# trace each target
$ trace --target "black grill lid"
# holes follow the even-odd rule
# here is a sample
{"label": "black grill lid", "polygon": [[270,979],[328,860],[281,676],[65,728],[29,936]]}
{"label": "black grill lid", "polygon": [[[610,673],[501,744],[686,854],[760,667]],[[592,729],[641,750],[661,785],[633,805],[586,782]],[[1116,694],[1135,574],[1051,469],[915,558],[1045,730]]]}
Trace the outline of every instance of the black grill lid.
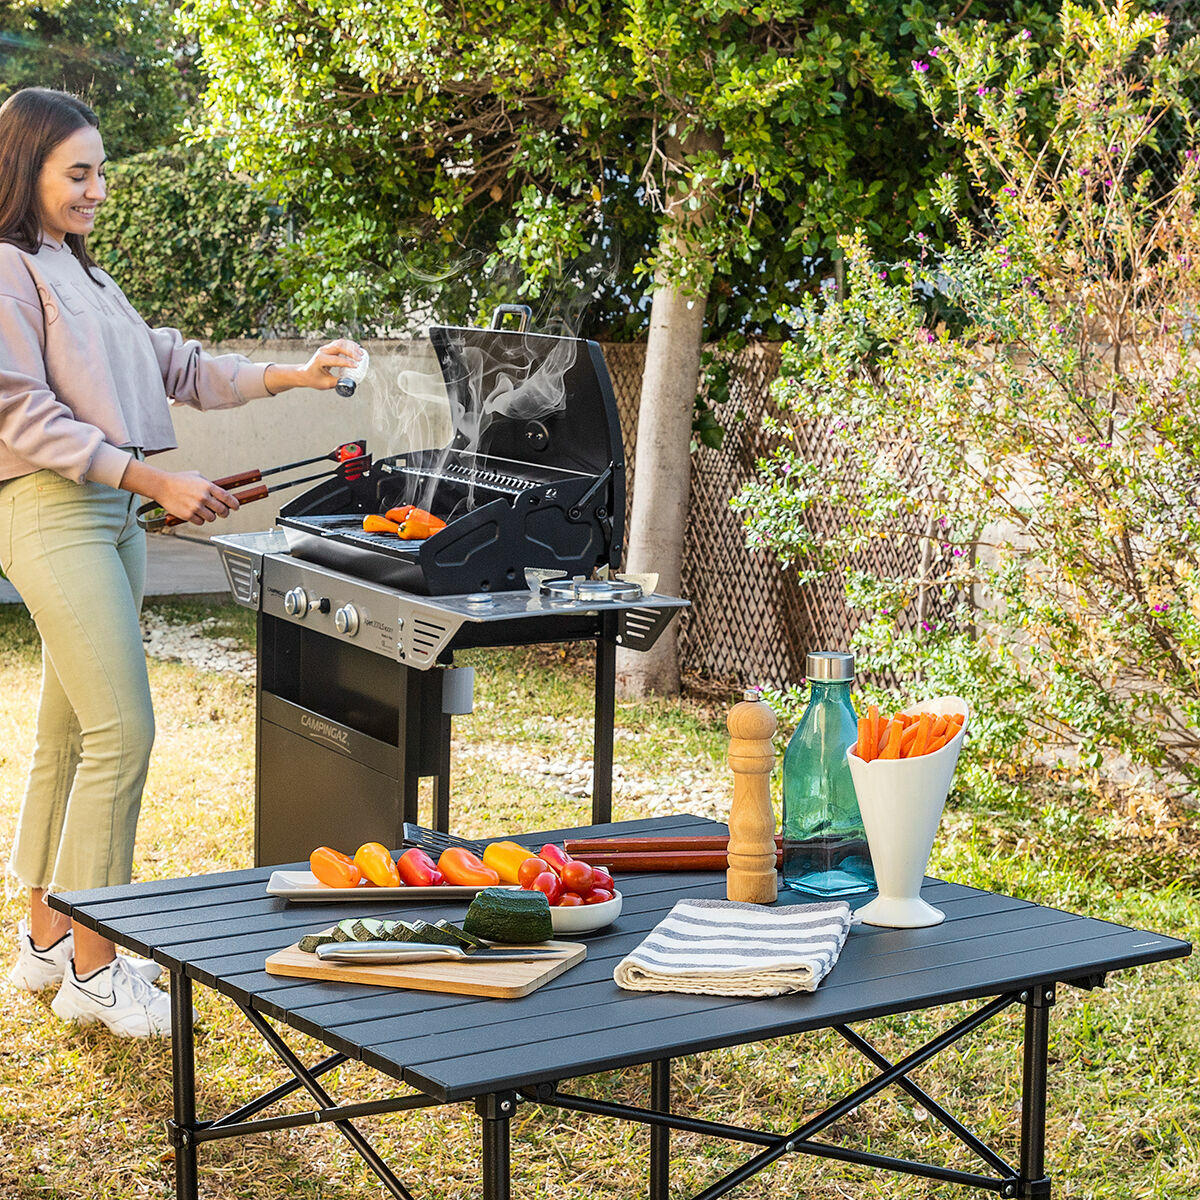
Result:
{"label": "black grill lid", "polygon": [[599,475],[612,465],[623,474],[624,458],[612,387],[599,345],[591,341],[494,327],[490,329],[432,326],[428,333],[446,384],[454,430],[452,448],[515,462]]}

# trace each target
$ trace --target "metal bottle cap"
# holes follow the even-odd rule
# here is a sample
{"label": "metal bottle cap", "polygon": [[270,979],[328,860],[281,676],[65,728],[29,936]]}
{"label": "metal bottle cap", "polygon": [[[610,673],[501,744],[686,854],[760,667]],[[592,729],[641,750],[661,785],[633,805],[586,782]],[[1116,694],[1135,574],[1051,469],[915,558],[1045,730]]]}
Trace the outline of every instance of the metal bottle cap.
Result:
{"label": "metal bottle cap", "polygon": [[806,658],[806,675],[809,681],[846,681],[855,679],[855,661],[852,652],[810,652]]}

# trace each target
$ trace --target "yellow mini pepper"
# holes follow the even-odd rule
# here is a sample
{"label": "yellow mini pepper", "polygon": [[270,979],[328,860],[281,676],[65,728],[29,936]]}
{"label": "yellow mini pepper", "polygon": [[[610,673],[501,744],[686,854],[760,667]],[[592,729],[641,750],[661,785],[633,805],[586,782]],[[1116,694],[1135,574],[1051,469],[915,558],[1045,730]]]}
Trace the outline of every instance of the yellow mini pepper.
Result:
{"label": "yellow mini pepper", "polygon": [[489,844],[483,851],[482,861],[498,873],[502,883],[514,884],[518,883],[518,869],[522,861],[535,856],[534,852],[512,841],[502,841]]}

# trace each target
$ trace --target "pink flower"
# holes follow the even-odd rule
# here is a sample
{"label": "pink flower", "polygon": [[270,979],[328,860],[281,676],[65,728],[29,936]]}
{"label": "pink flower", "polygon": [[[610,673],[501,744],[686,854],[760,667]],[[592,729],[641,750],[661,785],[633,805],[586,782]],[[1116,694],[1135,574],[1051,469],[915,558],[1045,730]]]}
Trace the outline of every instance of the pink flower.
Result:
{"label": "pink flower", "polygon": [[933,47],[928,51],[929,57],[934,58],[938,57],[940,52],[937,47]]}
{"label": "pink flower", "polygon": [[929,71],[929,64],[920,60],[912,60],[912,66],[915,71],[923,73]]}
{"label": "pink flower", "polygon": [[980,85],[976,90],[978,95],[982,97],[989,93],[990,89],[983,85]]}
{"label": "pink flower", "polygon": [[1021,40],[1028,40],[1032,38],[1032,34],[1030,30],[1026,29],[1023,29],[1019,36]]}

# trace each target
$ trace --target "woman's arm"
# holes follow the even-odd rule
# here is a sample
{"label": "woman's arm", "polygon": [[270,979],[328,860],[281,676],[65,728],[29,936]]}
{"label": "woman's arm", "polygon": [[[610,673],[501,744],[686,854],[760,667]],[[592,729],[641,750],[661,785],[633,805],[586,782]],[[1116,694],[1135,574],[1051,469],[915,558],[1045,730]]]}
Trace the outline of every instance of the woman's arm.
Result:
{"label": "woman's arm", "polygon": [[136,495],[147,496],[172,515],[195,525],[202,525],[228,515],[240,506],[235,496],[195,471],[169,472],[132,457],[119,483],[120,488]]}

